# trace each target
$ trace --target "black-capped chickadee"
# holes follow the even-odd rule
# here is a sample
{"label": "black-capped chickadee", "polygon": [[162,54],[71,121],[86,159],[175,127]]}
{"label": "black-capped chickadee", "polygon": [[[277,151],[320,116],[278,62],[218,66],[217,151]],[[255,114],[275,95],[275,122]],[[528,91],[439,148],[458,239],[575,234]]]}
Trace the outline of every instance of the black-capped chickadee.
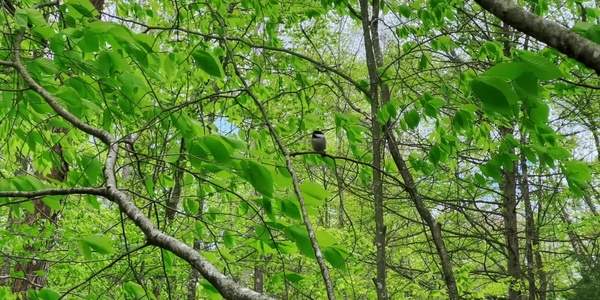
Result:
{"label": "black-capped chickadee", "polygon": [[312,135],[312,147],[315,152],[321,153],[322,158],[323,157],[325,153],[326,145],[326,140],[324,135],[322,131],[314,131]]}

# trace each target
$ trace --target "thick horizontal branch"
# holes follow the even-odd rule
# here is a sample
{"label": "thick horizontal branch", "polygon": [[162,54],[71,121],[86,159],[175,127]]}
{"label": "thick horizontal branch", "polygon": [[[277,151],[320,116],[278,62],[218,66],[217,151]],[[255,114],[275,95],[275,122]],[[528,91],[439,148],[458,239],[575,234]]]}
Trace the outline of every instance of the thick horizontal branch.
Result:
{"label": "thick horizontal branch", "polygon": [[566,55],[582,63],[589,68],[594,70],[600,74],[600,45],[599,45],[572,31],[554,22],[549,21],[526,11],[519,5],[510,0],[475,0],[480,6],[511,26],[527,35],[531,36]]}
{"label": "thick horizontal branch", "polygon": [[70,188],[68,189],[49,189],[34,191],[0,191],[0,197],[27,198],[41,197],[45,196],[68,195],[93,195],[106,197],[108,194],[106,188]]}

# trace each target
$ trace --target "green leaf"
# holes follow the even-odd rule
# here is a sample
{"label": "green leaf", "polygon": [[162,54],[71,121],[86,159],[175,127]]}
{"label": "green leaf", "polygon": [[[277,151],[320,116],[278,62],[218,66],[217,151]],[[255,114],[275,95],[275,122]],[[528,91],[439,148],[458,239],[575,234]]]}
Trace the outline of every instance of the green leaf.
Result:
{"label": "green leaf", "polygon": [[146,292],[142,286],[136,283],[132,282],[128,282],[123,285],[124,290],[131,296],[135,299],[147,299],[146,294]]}
{"label": "green leaf", "polygon": [[47,27],[48,25],[44,17],[41,12],[36,9],[32,8],[26,8],[25,10],[29,20],[31,24],[37,27]]}
{"label": "green leaf", "polygon": [[333,267],[339,269],[344,270],[346,269],[345,258],[338,252],[336,248],[332,247],[324,247],[323,250],[323,254],[325,258]]}
{"label": "green leaf", "polygon": [[55,35],[55,31],[52,28],[48,27],[35,27],[31,32],[34,34],[39,36],[44,39],[49,39]]}
{"label": "green leaf", "polygon": [[197,50],[192,53],[192,57],[194,58],[197,66],[205,72],[210,75],[215,77],[222,78],[224,77],[224,72],[220,62],[217,58],[210,53],[202,50]]}
{"label": "green leaf", "polygon": [[202,238],[203,236],[204,227],[205,227],[203,223],[197,220],[194,224],[195,224],[196,233],[198,236],[198,237]]}
{"label": "green leaf", "polygon": [[579,32],[581,33],[586,31],[592,27],[593,25],[592,23],[586,22],[577,22],[572,29],[575,32]]}
{"label": "green leaf", "polygon": [[516,86],[517,92],[519,88],[527,94],[521,96],[522,98],[526,98],[529,96],[539,97],[541,87],[539,83],[538,78],[531,72],[529,71],[522,74],[514,82]]}
{"label": "green leaf", "polygon": [[175,257],[175,256],[172,252],[163,249],[162,251],[162,255],[165,267],[165,270],[169,273],[171,273],[173,268],[172,264]]}
{"label": "green leaf", "polygon": [[170,175],[166,174],[161,174],[159,177],[159,182],[162,187],[165,187],[174,188],[175,184],[174,180],[173,179]]}
{"label": "green leaf", "polygon": [[441,150],[439,146],[435,145],[431,147],[429,153],[429,160],[436,166],[437,166],[440,160],[441,156]]}
{"label": "green leaf", "polygon": [[[170,115],[170,119],[174,127],[178,129],[183,137],[187,140],[191,140],[196,137],[196,133],[193,127],[192,121],[191,121],[190,117],[185,114],[181,113],[175,113]],[[190,154],[194,154],[191,151]],[[126,112],[128,111],[123,110]]]}
{"label": "green leaf", "polygon": [[456,136],[447,134],[448,135],[443,135],[443,138],[446,140],[450,142],[454,142],[458,141],[458,138]]}
{"label": "green leaf", "polygon": [[286,271],[285,276],[286,279],[292,283],[297,283],[305,279],[305,277],[299,274],[292,272]]}
{"label": "green leaf", "polygon": [[232,249],[234,245],[234,235],[233,233],[229,231],[225,231],[223,235],[223,239],[225,247],[228,249]]}
{"label": "green leaf", "polygon": [[269,170],[260,164],[252,160],[245,159],[241,162],[241,166],[244,171],[246,178],[259,193],[266,196],[272,196],[274,188],[272,176]]}
{"label": "green leaf", "polygon": [[256,226],[255,227],[254,236],[255,236],[259,239],[265,241],[269,241],[270,239],[270,235],[266,227],[264,226],[258,225]]}
{"label": "green leaf", "polygon": [[481,101],[486,112],[497,113],[511,119],[513,115],[512,106],[517,103],[518,97],[509,85],[499,77],[480,76],[472,81],[471,85],[474,92]]}
{"label": "green leaf", "polygon": [[227,163],[231,161],[231,158],[228,150],[222,142],[221,138],[217,136],[205,136],[203,139],[203,143],[207,146],[208,150],[218,163]]}
{"label": "green leaf", "polygon": [[552,146],[547,149],[548,156],[549,154],[553,159],[558,160],[569,158],[572,156],[571,153],[564,148],[559,146]]}
{"label": "green leaf", "polygon": [[92,249],[96,250],[98,253],[103,254],[111,254],[115,252],[113,248],[112,247],[111,242],[108,238],[99,236],[97,235],[93,235],[85,237],[81,241]]}
{"label": "green leaf", "polygon": [[567,161],[563,162],[564,169],[570,190],[577,196],[583,196],[583,189],[590,187],[587,182],[591,180],[591,170],[586,163],[580,161],[576,161]]}
{"label": "green leaf", "polygon": [[28,212],[32,214],[35,213],[35,206],[32,202],[28,201],[26,202],[22,202],[18,204],[25,209]]}
{"label": "green leaf", "polygon": [[215,300],[222,299],[222,297],[217,289],[209,282],[205,280],[201,280],[200,284],[202,287],[203,291],[207,294],[209,299],[211,300]]}
{"label": "green leaf", "polygon": [[527,66],[529,66],[531,70],[535,75],[539,79],[545,81],[556,79],[565,76],[556,65],[541,55],[529,52],[522,51],[519,56]]}
{"label": "green leaf", "polygon": [[74,9],[82,15],[91,18],[97,16],[98,14],[93,5],[87,0],[70,0],[65,2],[66,5]]}
{"label": "green leaf", "polygon": [[390,116],[395,119],[398,115],[397,110],[395,105],[390,102],[391,103],[387,103],[385,107]]}
{"label": "green leaf", "polygon": [[429,64],[429,60],[427,56],[426,55],[422,55],[419,64],[419,70],[422,70],[426,69]]}
{"label": "green leaf", "polygon": [[81,239],[78,243],[78,247],[82,255],[87,259],[92,259],[92,250],[89,245],[82,240]]}
{"label": "green leaf", "polygon": [[420,119],[420,117],[418,111],[415,109],[413,109],[404,114],[404,118],[406,123],[409,128],[414,129],[418,126]]}
{"label": "green leaf", "polygon": [[200,205],[198,201],[196,199],[186,198],[184,202],[184,210],[188,213],[193,215],[197,215],[199,212]]}
{"label": "green leaf", "polygon": [[98,34],[95,32],[87,28],[84,29],[84,34],[83,38],[78,44],[78,45],[82,51],[86,53],[90,53],[97,52],[99,49],[99,43]]}
{"label": "green leaf", "polygon": [[60,294],[59,293],[49,289],[43,288],[45,289],[40,290],[38,296],[40,300],[57,300],[60,298]]}
{"label": "green leaf", "polygon": [[39,58],[35,60],[34,61],[34,62],[44,73],[49,74],[55,75],[58,71],[58,70],[55,65],[54,62],[46,58]]}
{"label": "green leaf", "polygon": [[93,185],[97,184],[98,178],[102,178],[102,168],[98,158],[85,155],[81,157],[81,166],[90,184]]}
{"label": "green leaf", "polygon": [[28,175],[26,176],[21,176],[8,179],[14,186],[16,189],[16,191],[33,191],[45,189],[47,186],[43,183],[36,177]]}
{"label": "green leaf", "polygon": [[112,300],[112,299],[103,295],[98,296],[98,295],[91,293],[84,299],[87,300]]}
{"label": "green leaf", "polygon": [[229,144],[232,148],[237,149],[246,149],[247,147],[247,146],[246,142],[243,141],[236,138],[225,136],[220,136],[221,140],[222,139]]}
{"label": "green leaf", "polygon": [[377,112],[377,116],[380,124],[383,125],[387,123],[390,117],[390,114],[384,107]]}
{"label": "green leaf", "polygon": [[485,177],[478,173],[476,173],[475,176],[476,181],[477,181],[480,186],[487,186],[487,182],[485,178]]}
{"label": "green leaf", "polygon": [[337,238],[327,231],[316,231],[315,234],[316,239],[320,246],[325,247],[332,246],[338,242],[340,241]]}
{"label": "green leaf", "polygon": [[107,32],[118,25],[112,22],[106,22],[99,20],[95,20],[95,21],[86,25],[86,29],[87,28],[97,33],[105,33]]}
{"label": "green leaf", "polygon": [[315,254],[310,241],[308,234],[308,232],[304,226],[296,225],[292,225],[283,230],[287,237],[296,243],[296,245],[301,252],[307,257],[315,259]]}
{"label": "green leaf", "polygon": [[497,162],[491,161],[484,165],[485,166],[480,167],[484,175],[491,177],[497,182],[500,182],[501,178],[501,171],[499,166]]}
{"label": "green leaf", "polygon": [[436,97],[435,97],[431,99],[426,102],[434,108],[434,109],[438,109],[444,106],[446,103],[443,99]]}
{"label": "green leaf", "polygon": [[528,105],[529,112],[529,116],[532,122],[533,122],[538,125],[543,125],[548,123],[549,113],[549,106],[545,103],[540,101],[536,101],[532,103],[530,104],[532,105]]}
{"label": "green leaf", "polygon": [[325,200],[330,194],[330,193],[321,186],[310,181],[305,181],[300,185],[300,189],[304,197],[311,197],[319,201]]}
{"label": "green leaf", "polygon": [[523,152],[525,156],[529,161],[534,163],[537,162],[537,157],[534,151],[529,147],[524,147],[523,150]]}
{"label": "green leaf", "polygon": [[283,199],[285,200],[281,200],[281,209],[284,215],[295,220],[302,221],[302,217],[300,211],[298,207],[293,201],[287,200]]}
{"label": "green leaf", "polygon": [[591,169],[589,168],[587,163],[580,161],[573,160],[569,161],[562,162],[566,169],[568,178],[575,179],[583,181],[587,181],[591,180]]}
{"label": "green leaf", "polygon": [[93,208],[98,209],[100,208],[100,203],[97,198],[97,196],[91,195],[86,195],[85,198],[86,202],[92,206]]}
{"label": "green leaf", "polygon": [[47,196],[43,198],[42,197],[42,202],[43,202],[47,205],[52,209],[56,211],[60,211],[62,208],[59,201],[65,197],[61,195],[62,196]]}
{"label": "green leaf", "polygon": [[145,180],[145,184],[146,190],[149,196],[152,197],[154,196],[154,183],[152,179],[153,178],[146,178]]}
{"label": "green leaf", "polygon": [[494,66],[481,75],[486,76],[493,76],[498,77],[509,80],[513,80],[520,76],[526,69],[525,65],[521,63],[517,62],[511,62],[507,63],[501,63]]}
{"label": "green leaf", "polygon": [[408,5],[404,4],[402,4],[399,8],[401,15],[405,17],[406,18],[410,18],[412,14],[412,10],[411,9]]}
{"label": "green leaf", "polygon": [[25,9],[17,8],[15,12],[15,20],[18,26],[21,27],[26,27],[28,23],[28,17],[27,10]]}

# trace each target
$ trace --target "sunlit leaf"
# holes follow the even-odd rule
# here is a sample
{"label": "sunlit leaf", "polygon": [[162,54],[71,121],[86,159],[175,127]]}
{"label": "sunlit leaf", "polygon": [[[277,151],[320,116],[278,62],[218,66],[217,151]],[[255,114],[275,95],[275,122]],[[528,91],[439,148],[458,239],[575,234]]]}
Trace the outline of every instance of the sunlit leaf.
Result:
{"label": "sunlit leaf", "polygon": [[508,118],[513,117],[513,112],[511,106],[517,103],[518,97],[509,85],[501,79],[496,77],[481,76],[472,81],[472,85],[473,91],[482,102],[484,110],[491,112],[500,114]]}
{"label": "sunlit leaf", "polygon": [[92,235],[86,237],[82,239],[82,242],[89,247],[94,250],[101,254],[111,254],[115,252],[115,250],[113,249],[111,241],[106,238],[107,237],[103,237],[96,235]]}
{"label": "sunlit leaf", "polygon": [[215,77],[222,78],[224,77],[224,73],[221,64],[217,58],[210,53],[202,50],[195,50],[192,54],[197,66],[205,72],[210,75]]}
{"label": "sunlit leaf", "polygon": [[274,188],[273,185],[273,181],[271,173],[268,169],[253,160],[243,160],[241,163],[246,178],[258,192],[266,196],[272,196]]}
{"label": "sunlit leaf", "polygon": [[538,79],[546,81],[558,78],[565,76],[556,65],[541,55],[530,52],[521,52],[519,56],[527,66],[528,66]]}

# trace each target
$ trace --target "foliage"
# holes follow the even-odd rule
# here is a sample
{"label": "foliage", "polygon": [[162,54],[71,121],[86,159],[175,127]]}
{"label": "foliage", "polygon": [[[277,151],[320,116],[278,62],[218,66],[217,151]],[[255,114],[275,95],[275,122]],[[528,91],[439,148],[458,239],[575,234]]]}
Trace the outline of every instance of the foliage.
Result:
{"label": "foliage", "polygon": [[[0,220],[2,224],[0,283],[0,298],[16,299],[17,283],[25,283],[29,299],[56,299],[71,292],[90,299],[156,299],[197,294],[198,298],[219,299],[225,292],[208,277],[194,278],[188,259],[180,254],[181,244],[161,245],[140,223],[145,217],[153,222],[153,227],[185,244],[241,286],[263,291],[271,297],[327,298],[320,256],[325,260],[337,298],[376,299],[373,281],[377,273],[373,195],[372,121],[382,126],[384,135],[398,137],[398,144],[385,146],[382,164],[385,208],[387,285],[391,299],[449,297],[437,249],[402,175],[402,169],[390,154],[390,146],[399,148],[426,208],[441,228],[460,295],[472,299],[503,296],[514,281],[507,272],[505,183],[508,172],[519,177],[517,217],[520,239],[534,240],[530,250],[521,242],[522,273],[534,277],[539,290],[559,298],[583,299],[597,284],[597,261],[596,163],[600,147],[596,77],[581,64],[512,30],[506,32],[498,19],[487,19],[479,7],[460,1],[381,2],[380,38],[384,47],[384,67],[377,68],[377,87],[390,87],[390,100],[371,113],[371,84],[362,37],[359,2],[325,1],[299,3],[255,0],[197,2],[152,0],[145,4],[108,0],[100,13],[88,0],[70,0],[56,4],[23,0],[2,12],[0,127]],[[597,9],[568,1],[575,32],[597,42],[597,25],[576,22],[577,15],[598,16]],[[312,130],[325,130],[328,141],[327,157],[308,152]],[[526,4],[537,14],[556,19],[547,12],[566,3]],[[110,164],[115,163],[116,185],[128,198],[125,206],[111,189]],[[532,284],[524,278],[516,285],[526,294]],[[127,205],[139,211],[137,218],[126,210]],[[97,130],[115,137],[111,144]],[[525,204],[524,194],[530,194],[532,205]],[[65,117],[63,109],[82,123]]]}

